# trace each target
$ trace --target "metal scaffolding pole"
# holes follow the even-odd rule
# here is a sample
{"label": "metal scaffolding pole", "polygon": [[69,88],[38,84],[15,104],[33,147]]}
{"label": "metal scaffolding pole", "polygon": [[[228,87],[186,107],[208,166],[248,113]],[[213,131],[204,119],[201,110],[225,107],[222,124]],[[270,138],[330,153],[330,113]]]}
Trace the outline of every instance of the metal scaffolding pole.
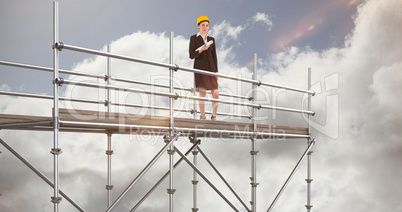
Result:
{"label": "metal scaffolding pole", "polygon": [[[174,166],[174,148],[173,143],[175,142],[171,142],[171,143],[167,152],[168,152],[169,156],[169,187],[167,191],[168,191],[169,197],[169,212],[173,212],[174,210],[174,200],[173,196],[175,191],[174,186],[174,172],[173,174]],[[169,139],[166,139],[166,142],[173,137],[174,129],[174,119],[173,115],[174,109],[173,103],[174,99],[175,98],[171,97],[169,99],[169,117],[170,121],[169,128]],[[173,44],[174,34],[172,31],[170,34],[170,41],[169,58],[170,64],[173,64]],[[169,87],[170,93],[174,93],[173,78],[173,74],[174,70],[173,69],[169,69]]]}
{"label": "metal scaffolding pole", "polygon": [[[193,203],[192,212],[196,212],[199,210],[198,207],[198,203],[197,198],[198,194],[198,190],[197,186],[199,181],[198,180],[198,176],[196,171],[194,169],[193,172],[193,178],[192,182],[193,186]],[[198,149],[199,149],[198,144],[200,143],[200,139],[199,141],[195,132],[192,137],[190,139],[191,141],[195,146],[194,150],[192,151],[193,157],[193,163],[196,167],[198,164],[198,160],[197,156],[199,152]],[[195,114],[194,116],[196,116]]]}
{"label": "metal scaffolding pole", "polygon": [[[43,174],[34,166],[30,163],[16,151],[4,141],[1,139],[0,138],[0,143],[22,162],[35,173],[49,185],[53,188],[54,188],[54,184]],[[83,209],[76,203],[70,198],[61,190],[59,190],[60,195],[62,196],[69,202],[78,210],[82,212],[86,211]]]}
{"label": "metal scaffolding pole", "polygon": [[[257,139],[261,139],[265,136],[270,137],[280,136],[284,138],[302,138],[307,139],[307,148],[268,209],[270,212],[303,160],[307,156],[307,202],[305,206],[308,212],[312,209],[311,200],[311,163],[312,147],[316,140],[311,138],[311,117],[315,114],[311,109],[311,97],[316,94],[311,89],[311,68],[308,68],[308,86],[307,90],[263,82],[257,79],[257,54],[254,54],[254,65],[252,79],[247,79],[179,66],[173,63],[173,49],[174,33],[170,32],[169,63],[162,63],[125,56],[111,53],[111,46],[107,45],[107,52],[94,50],[61,43],[59,39],[59,14],[58,1],[53,1],[53,68],[0,61],[0,65],[5,65],[53,72],[53,96],[18,93],[14,92],[0,91],[0,95],[10,95],[53,100],[53,108],[52,121],[42,121],[26,123],[16,123],[2,124],[0,128],[9,129],[44,130],[53,131],[53,147],[50,152],[53,156],[53,183],[1,139],[0,141],[4,146],[54,189],[51,198],[55,212],[59,212],[59,204],[63,197],[81,211],[85,211],[59,189],[59,156],[62,152],[59,146],[59,133],[64,130],[74,132],[86,132],[79,127],[89,126],[108,127],[126,127],[132,129],[146,129],[163,130],[164,134],[160,131],[158,135],[165,135],[165,145],[136,177],[116,200],[112,204],[112,182],[111,157],[113,153],[112,146],[112,129],[105,129],[102,133],[107,133],[107,147],[106,151],[107,159],[107,211],[111,211],[129,191],[146,173],[162,155],[166,150],[169,155],[169,170],[132,210],[136,209],[160,183],[169,175],[169,187],[167,191],[169,198],[169,212],[174,212],[174,168],[184,159],[193,169],[193,212],[198,212],[198,186],[198,176],[205,180],[228,204],[233,210],[239,211],[208,179],[197,167],[198,153],[202,155],[238,199],[248,212],[256,212],[257,194],[257,156],[256,143]],[[250,154],[251,158],[251,193],[250,210],[234,191],[219,172],[205,155],[199,147],[200,141],[197,137],[208,135],[235,136],[239,135],[251,140]],[[60,120],[59,101],[72,101],[96,104],[106,104],[107,114],[111,114],[111,105],[147,108],[163,110],[169,110],[169,126],[151,126],[105,123],[66,121]],[[253,131],[226,130],[196,129],[181,127],[175,128],[174,119],[174,111],[192,112],[197,119],[196,100],[251,107],[253,112],[249,116],[240,114],[218,113],[219,115],[236,116],[252,119]],[[173,85],[174,74],[177,70],[220,77],[252,84],[252,97],[238,95],[222,94],[224,96],[247,99],[252,102],[221,100],[196,96],[196,89],[183,88]],[[306,114],[308,118],[308,134],[286,134],[266,132],[258,132],[257,125],[257,112],[260,108]],[[111,58],[166,68],[169,68],[169,85],[157,84],[111,77]],[[59,52],[64,49],[107,57],[107,75],[103,76],[87,73],[79,73],[59,69],[60,63]],[[303,110],[258,104],[257,97],[257,87],[262,85],[308,94],[308,110]],[[169,97],[169,107],[145,105],[112,103],[111,90],[141,93]],[[59,87],[65,84],[105,89],[106,95],[106,101],[101,101],[60,97]],[[116,86],[112,85],[111,80],[165,88],[169,88],[169,92],[152,91]],[[105,85],[76,81],[60,78],[59,74],[71,74],[88,77],[104,78]],[[189,135],[193,145],[184,156],[173,142],[178,139],[181,133]],[[179,98],[194,100],[194,110],[174,109],[174,100]],[[190,96],[174,93],[175,90],[191,91],[194,96]],[[177,152],[181,157],[175,165],[173,156]],[[191,150],[193,155],[193,163],[186,157]],[[101,131],[93,130],[93,132],[101,132]]]}
{"label": "metal scaffolding pole", "polygon": [[211,167],[217,174],[229,189],[239,201],[244,207],[247,210],[245,211],[250,211],[250,210],[247,206],[242,200],[240,197],[234,190],[223,176],[219,171],[209,159],[201,149],[202,148],[198,148],[198,150],[200,153]]}
{"label": "metal scaffolding pole", "polygon": [[[107,136],[107,149],[105,153],[106,153],[107,157],[107,184],[105,187],[107,191],[107,207],[111,207],[110,206],[112,202],[112,191],[113,187],[112,182],[111,161],[111,157],[113,153],[113,150],[111,149],[112,137],[112,133],[108,131]],[[107,85],[111,85],[111,58],[107,56],[107,77],[105,78]],[[110,105],[111,99],[111,91],[110,89],[106,89],[107,94],[106,92],[107,112],[110,113],[111,111],[111,103]],[[111,50],[111,46],[110,43],[107,47],[107,50],[110,54]]]}
{"label": "metal scaffolding pole", "polygon": [[[193,186],[193,203],[192,212],[196,212],[199,210],[198,205],[198,175],[196,171],[194,169],[193,171],[193,178],[192,182]],[[198,153],[198,145],[200,142],[201,141],[197,138],[197,134],[195,132],[192,137],[190,137],[191,142],[196,145],[192,153],[193,155],[193,164],[196,166],[198,166],[198,161],[197,157]],[[194,111],[193,116],[194,114],[194,119],[197,119],[197,114],[198,110],[197,109],[197,101],[195,100],[193,100],[193,105]],[[194,82],[193,96],[196,96],[197,92],[196,88],[195,79]]]}
{"label": "metal scaffolding pole", "polygon": [[270,105],[252,104],[248,103],[217,99],[201,97],[193,96],[181,95],[177,93],[170,93],[138,89],[122,87],[110,85],[104,85],[93,83],[87,83],[78,81],[63,79],[59,79],[58,84],[71,84],[75,86],[83,86],[95,88],[102,88],[104,89],[109,88],[114,90],[118,90],[128,92],[142,93],[151,95],[155,95],[168,97],[189,99],[201,101],[205,101],[221,103],[226,104],[237,105],[241,106],[254,107],[260,109],[269,109],[274,110],[291,112],[314,115],[316,113],[313,111],[308,111],[290,108],[272,106]]}
{"label": "metal scaffolding pole", "polygon": [[215,76],[228,79],[234,80],[261,85],[278,88],[289,90],[297,92],[315,94],[315,92],[296,88],[268,83],[242,78],[235,77],[228,75],[196,69],[181,67],[177,65],[163,63],[131,57],[115,54],[105,52],[86,48],[74,46],[72,45],[60,43],[60,48],[80,52],[97,55],[102,56],[109,56],[118,59],[130,61],[145,64],[167,68],[177,70],[202,74],[211,76]]}
{"label": "metal scaffolding pole", "polygon": [[[135,211],[145,200],[162,182],[168,175],[169,175],[170,171],[171,170],[167,171],[157,183],[147,192],[144,196],[130,211],[131,212]],[[174,168],[176,168],[183,160],[183,158],[181,158],[175,163]],[[193,145],[185,154],[186,156],[194,149],[196,145]]]}
{"label": "metal scaffolding pole", "polygon": [[288,184],[295,173],[299,167],[301,163],[308,153],[309,153],[315,142],[315,139],[311,141],[309,145],[296,165],[282,187],[268,209],[267,212],[270,212],[273,208],[279,198]]}
{"label": "metal scaffolding pole", "polygon": [[180,136],[180,132],[170,139],[170,140],[157,154],[146,166],[136,177],[123,192],[112,204],[106,211],[106,212],[110,212],[117,204],[128,192],[145,174],[155,163],[163,154],[170,146],[173,142],[175,140]]}
{"label": "metal scaffolding pole", "polygon": [[[307,203],[305,206],[307,210],[307,212],[310,212],[312,207],[313,207],[311,204],[311,181],[312,183],[313,179],[311,179],[311,155],[313,152],[314,151],[309,151],[307,157],[307,180],[306,178],[307,186]],[[311,116],[312,115],[308,114],[308,135],[310,136],[307,140],[307,145],[311,145],[312,140],[311,139]],[[311,90],[311,68],[308,68],[308,90]],[[311,94],[308,94],[308,110],[311,110]]]}
{"label": "metal scaffolding pole", "polygon": [[222,199],[228,203],[228,204],[233,210],[238,212],[239,210],[223,195],[212,183],[195,165],[182,153],[181,152],[177,147],[175,147],[175,151],[199,174],[199,176],[203,178],[211,187]]}
{"label": "metal scaffolding pole", "polygon": [[[251,202],[250,200],[251,206],[251,210],[252,212],[256,212],[256,196],[257,198],[256,190],[258,185],[257,180],[256,162],[256,158],[258,151],[255,150],[255,142],[257,138],[256,136],[257,128],[257,124],[256,120],[257,114],[257,108],[252,108],[252,116],[253,128],[253,132],[255,132],[251,137],[251,152],[250,150],[251,158],[251,178],[250,176],[251,182]],[[257,80],[257,54],[254,54],[254,60],[253,73],[252,78],[253,76],[253,80]],[[253,84],[252,87],[252,102],[254,105],[257,101],[257,85]]]}
{"label": "metal scaffolding pole", "polygon": [[54,42],[53,51],[53,93],[54,97],[53,102],[53,147],[50,152],[53,154],[54,170],[54,193],[52,197],[51,196],[51,201],[54,205],[54,211],[57,212],[59,211],[59,204],[63,198],[59,196],[59,174],[58,157],[60,153],[61,155],[62,150],[58,147],[59,131],[59,82],[58,84],[59,76],[59,50],[56,45],[59,40],[59,27],[58,23],[59,21],[58,6],[58,2],[54,0],[53,5],[53,44]]}

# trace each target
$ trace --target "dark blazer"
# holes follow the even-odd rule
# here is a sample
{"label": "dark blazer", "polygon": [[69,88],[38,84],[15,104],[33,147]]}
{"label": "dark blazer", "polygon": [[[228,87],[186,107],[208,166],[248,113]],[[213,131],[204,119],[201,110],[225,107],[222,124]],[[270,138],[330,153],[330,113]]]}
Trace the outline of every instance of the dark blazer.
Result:
{"label": "dark blazer", "polygon": [[191,59],[195,59],[194,64],[194,69],[198,69],[210,71],[214,72],[218,72],[217,57],[216,52],[215,41],[213,37],[209,36],[207,36],[207,41],[213,40],[213,44],[210,46],[208,50],[204,51],[200,54],[199,51],[194,51],[198,48],[205,44],[203,39],[200,35],[198,37],[196,33],[195,35],[191,36],[190,40],[189,51],[189,56]]}

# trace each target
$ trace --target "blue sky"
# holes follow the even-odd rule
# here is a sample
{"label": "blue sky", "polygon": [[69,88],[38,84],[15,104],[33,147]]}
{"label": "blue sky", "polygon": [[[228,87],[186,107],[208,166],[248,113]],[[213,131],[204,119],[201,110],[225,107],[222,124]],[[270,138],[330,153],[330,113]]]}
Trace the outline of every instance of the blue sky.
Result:
{"label": "blue sky", "polygon": [[[194,2],[178,1],[60,1],[60,41],[69,44],[99,50],[110,44],[115,53],[168,63],[169,32],[174,30],[175,62],[181,66],[191,67],[192,63],[187,54],[189,37],[197,32],[195,20],[202,13],[211,19],[211,34],[216,38],[220,73],[249,78],[252,68],[250,64],[254,53],[258,53],[258,77],[261,81],[303,88],[307,86],[307,68],[311,66],[313,87],[317,94],[313,99],[313,109],[317,114],[312,120],[312,134],[318,140],[314,147],[312,197],[313,211],[401,211],[402,172],[400,168],[402,146],[401,141],[402,113],[400,109],[402,90],[402,29],[401,0],[278,1],[248,1],[234,0]],[[52,1],[39,1],[32,3],[5,0],[1,2],[0,13],[1,39],[0,60],[52,67]],[[88,211],[101,211],[105,209],[106,157],[104,153],[106,143],[104,135],[63,133],[60,142],[63,153],[60,160],[61,172],[61,188]],[[0,173],[0,211],[53,210],[50,201],[52,190],[4,148],[0,146],[0,169],[9,171]],[[306,147],[305,140],[258,141],[258,212],[266,210]],[[114,135],[113,176],[115,198],[159,149],[163,143],[160,139]],[[250,161],[248,141],[219,141],[211,139],[202,142],[203,150],[223,173],[246,203],[250,198],[249,171]],[[50,178],[52,174],[52,163],[49,151],[52,142],[51,133],[0,130],[0,137],[25,156]],[[0,88],[4,90],[34,93],[52,93],[51,74],[0,66]],[[304,211],[306,202],[306,171],[304,162],[273,211]],[[50,101],[0,96],[0,113],[12,114],[50,115],[52,106]],[[61,68],[74,71],[105,74],[105,58],[62,50],[61,54]],[[167,70],[154,70],[144,66],[113,61],[113,75],[147,81],[163,81]],[[304,105],[303,96],[261,87],[258,95],[261,103],[298,108]],[[130,209],[147,188],[166,168],[166,157],[155,165],[141,186],[134,188],[115,210],[122,211]],[[189,195],[191,170],[184,164],[175,171],[177,183],[176,208],[182,211],[192,207]],[[305,116],[261,110],[262,123],[306,126]],[[232,211],[207,185],[201,182],[200,191],[203,195],[199,210],[212,211]],[[166,193],[167,184],[163,184],[143,205],[141,211],[165,211],[168,197]],[[67,97],[104,99],[104,91],[83,89],[77,86],[64,86],[61,95]],[[149,100],[147,96],[124,92],[115,100],[137,104],[166,103],[166,99],[156,98]],[[221,79],[220,91],[248,93],[249,87]],[[177,73],[175,80],[176,85],[192,86],[192,75]],[[246,110],[223,105],[218,109],[223,112],[247,112]],[[201,163],[200,167],[212,180],[216,179],[209,168]],[[61,107],[92,108],[88,106],[66,102]],[[178,146],[184,151],[189,145],[186,139],[179,139]],[[61,205],[62,211],[71,211],[72,207],[64,200]],[[88,81],[80,77],[63,76],[69,79]],[[176,106],[183,107],[189,102],[176,102]],[[125,110],[131,113],[142,113],[145,111]],[[148,152],[151,154],[135,154],[135,152]],[[14,204],[17,198],[21,204]],[[217,120],[227,120],[224,116]]]}
{"label": "blue sky", "polygon": [[[212,21],[211,28],[215,24],[225,21],[232,26],[245,26],[258,11],[267,15],[272,22],[272,27],[260,23],[246,28],[239,36],[233,45],[233,49],[236,53],[236,62],[242,65],[246,65],[252,60],[254,52],[264,58],[281,51],[292,46],[303,47],[307,46],[315,50],[320,51],[332,47],[344,47],[344,39],[350,32],[353,26],[352,16],[355,14],[357,5],[348,0],[332,1],[318,1],[314,0],[302,1],[249,1],[235,0],[205,1],[199,5],[191,1],[108,1],[74,1],[60,1],[60,41],[70,44],[95,49],[99,49],[114,40],[137,31],[148,31],[156,33],[173,31],[177,35],[189,37],[198,31],[193,21],[201,14],[209,16]],[[2,34],[0,56],[2,60],[32,64],[51,67],[52,63],[52,1],[43,0],[32,2],[2,0],[0,25],[2,29]],[[39,72],[25,71],[18,69],[10,69],[13,71],[2,71],[0,85],[6,82],[14,89],[21,89],[27,91],[51,93],[51,86],[46,84],[49,80],[48,75]],[[88,56],[72,54],[64,57],[60,67],[64,69],[71,69],[73,64]],[[15,77],[18,72],[19,76]]]}

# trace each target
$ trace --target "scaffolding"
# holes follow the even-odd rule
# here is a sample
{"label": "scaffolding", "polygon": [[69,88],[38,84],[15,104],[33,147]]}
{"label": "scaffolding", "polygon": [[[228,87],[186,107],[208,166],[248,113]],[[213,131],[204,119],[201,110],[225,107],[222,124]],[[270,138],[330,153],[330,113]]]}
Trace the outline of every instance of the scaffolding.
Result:
{"label": "scaffolding", "polygon": [[[307,157],[307,202],[305,206],[308,212],[311,210],[311,162],[312,148],[315,142],[311,135],[310,123],[311,117],[315,114],[311,109],[311,97],[316,94],[311,89],[311,68],[308,69],[308,89],[302,89],[263,82],[257,79],[257,57],[255,53],[252,79],[249,79],[178,66],[173,63],[173,32],[170,33],[170,42],[169,63],[163,63],[111,53],[110,45],[106,51],[94,50],[62,43],[59,39],[58,2],[54,1],[53,6],[53,68],[4,61],[0,61],[0,65],[10,66],[45,71],[53,73],[53,96],[5,91],[0,91],[0,95],[6,95],[53,100],[53,106],[52,117],[29,116],[14,114],[0,114],[0,130],[12,129],[16,130],[53,131],[53,146],[50,152],[53,156],[53,181],[50,180],[1,138],[0,143],[54,189],[51,198],[55,212],[59,211],[59,204],[63,197],[79,211],[86,211],[59,188],[59,155],[63,152],[59,147],[59,132],[80,132],[101,133],[107,135],[107,182],[106,186],[107,194],[107,211],[112,211],[122,199],[140,180],[163,154],[167,153],[169,158],[169,170],[163,176],[130,211],[135,211],[148,196],[168,177],[169,185],[167,191],[169,198],[169,211],[174,212],[174,195],[175,191],[173,171],[184,160],[193,170],[193,202],[192,212],[198,211],[198,178],[202,178],[234,211],[244,211],[256,212],[257,192],[258,183],[257,178],[257,156],[259,152],[256,147],[255,143],[258,139],[293,138],[307,139],[307,147],[294,168],[266,211],[271,211],[303,160]],[[112,198],[112,135],[117,134],[128,134],[133,132],[140,133],[152,132],[153,135],[162,136],[165,142],[163,147],[116,199]],[[251,139],[250,152],[251,170],[250,177],[251,200],[246,204],[214,165],[201,148],[201,141],[203,137],[241,139]],[[252,88],[252,96],[245,96],[229,94],[220,95],[242,100],[234,101],[197,97],[194,88],[175,87],[173,82],[174,74],[179,71],[203,74],[251,84]],[[115,59],[169,69],[169,85],[152,83],[120,78],[112,76],[111,59]],[[89,73],[82,73],[59,69],[59,55],[62,50],[86,53],[107,58],[107,75],[103,76]],[[260,85],[292,91],[307,95],[308,103],[308,110],[263,105],[259,104],[257,98],[257,89]],[[251,114],[218,113],[218,115],[250,119],[249,123],[239,123],[224,121],[212,121],[195,119],[197,115],[196,102],[201,100],[251,108]],[[308,117],[307,127],[274,126],[270,125],[257,124],[257,112],[262,109],[275,110],[302,114]],[[165,97],[169,97],[169,106],[141,105],[113,102],[111,96],[113,90]],[[106,90],[106,100],[102,101],[69,97],[60,97],[60,86],[71,84],[77,86],[102,89]],[[202,173],[197,164],[199,154],[203,157],[237,199],[243,208],[239,209]],[[112,113],[111,109],[112,105],[118,106],[144,108],[169,111],[169,117],[161,117],[144,115]],[[67,101],[92,104],[105,105],[106,112],[60,108],[59,101]],[[138,84],[170,89],[169,92],[137,89],[112,85],[112,81]],[[60,78],[59,73],[94,78],[105,80],[105,85],[91,83]],[[187,136],[192,144],[191,148],[183,154],[174,143],[181,136]],[[174,101],[180,99],[194,100],[194,109],[182,109],[174,108]],[[194,114],[194,119],[173,117],[175,111],[179,111]],[[178,90],[185,90],[193,95],[183,95],[174,92]],[[174,164],[174,153],[179,155],[180,159]],[[191,153],[194,155],[192,160],[187,156]],[[124,124],[116,121],[124,118]],[[89,116],[92,121],[86,121]],[[205,127],[200,128],[200,124]]]}

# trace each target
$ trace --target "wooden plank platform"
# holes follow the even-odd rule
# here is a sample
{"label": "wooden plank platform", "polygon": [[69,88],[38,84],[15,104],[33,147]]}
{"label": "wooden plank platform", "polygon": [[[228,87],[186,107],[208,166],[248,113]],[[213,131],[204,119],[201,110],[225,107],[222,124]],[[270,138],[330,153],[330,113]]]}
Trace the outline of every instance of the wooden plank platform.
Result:
{"label": "wooden plank platform", "polygon": [[[85,110],[65,109],[59,109],[60,130],[73,131],[92,131],[107,132],[123,134],[140,134],[138,133],[167,134],[169,127],[169,117],[143,115],[122,113],[111,113]],[[240,135],[249,136],[253,131],[253,123],[245,123],[222,121],[203,120],[182,118],[174,118],[174,128],[190,133],[197,129],[197,136],[210,136],[214,133],[215,137],[224,134],[227,136]],[[31,123],[49,121],[48,130],[52,129],[52,117],[30,116],[20,115],[0,114],[0,128],[24,129],[24,126],[18,127],[4,127],[8,124],[16,124]],[[308,128],[285,126],[281,126],[266,124],[257,124],[257,132],[264,133],[267,137],[270,134],[302,136],[307,136],[308,132]],[[47,127],[42,124],[41,127]]]}

